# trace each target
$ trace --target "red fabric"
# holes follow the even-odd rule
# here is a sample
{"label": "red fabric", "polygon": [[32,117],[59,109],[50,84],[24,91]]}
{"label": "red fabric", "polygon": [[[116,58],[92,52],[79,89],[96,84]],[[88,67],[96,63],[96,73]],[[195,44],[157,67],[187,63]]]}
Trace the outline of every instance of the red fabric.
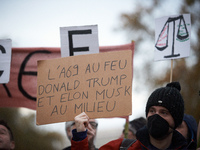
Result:
{"label": "red fabric", "polygon": [[89,150],[88,143],[88,138],[87,136],[84,140],[80,141],[75,141],[71,140],[71,141],[72,147],[71,145],[71,150]]}
{"label": "red fabric", "polygon": [[121,144],[123,140],[124,139],[119,139],[111,141],[99,148],[99,150],[115,150],[113,149],[119,150]]}
{"label": "red fabric", "polygon": [[[36,110],[37,80],[37,60],[43,60],[61,57],[60,48],[38,47],[34,47],[36,48],[12,48],[12,54],[10,74],[10,79],[9,83],[5,84],[0,84],[0,107],[24,107]],[[132,57],[133,59],[134,51],[134,42],[128,44],[116,46],[101,46],[100,48],[100,52],[118,51],[123,50],[132,50]]]}
{"label": "red fabric", "polygon": [[[99,150],[119,150],[123,139],[116,139],[118,140],[114,140],[106,144],[99,148]],[[87,138],[81,141],[77,142],[76,142],[72,140],[72,145],[71,150],[89,150],[88,147],[87,142],[88,144],[88,140]],[[140,150],[142,149],[141,146],[140,142],[137,140],[135,143],[130,146],[128,150]]]}
{"label": "red fabric", "polygon": [[[99,148],[99,150],[119,150],[120,149],[120,145],[121,145],[123,139],[119,139],[112,141],[106,144]],[[141,150],[142,149],[139,141],[138,140],[127,149],[129,150]]]}

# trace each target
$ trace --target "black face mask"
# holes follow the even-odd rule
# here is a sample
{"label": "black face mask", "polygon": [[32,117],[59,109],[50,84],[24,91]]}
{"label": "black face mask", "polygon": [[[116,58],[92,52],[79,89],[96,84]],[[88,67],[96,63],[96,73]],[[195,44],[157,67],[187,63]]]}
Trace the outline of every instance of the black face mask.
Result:
{"label": "black face mask", "polygon": [[154,114],[156,115],[153,115],[149,117],[148,118],[147,126],[149,134],[154,138],[157,139],[162,139],[166,137],[169,133],[168,132],[170,127],[169,126],[168,122],[159,115],[158,114]]}

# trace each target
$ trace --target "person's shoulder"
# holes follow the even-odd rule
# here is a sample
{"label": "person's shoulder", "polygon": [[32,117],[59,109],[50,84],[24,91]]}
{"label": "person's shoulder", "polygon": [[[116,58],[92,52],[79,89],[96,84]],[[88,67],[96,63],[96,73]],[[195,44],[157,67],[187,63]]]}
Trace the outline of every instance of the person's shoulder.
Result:
{"label": "person's shoulder", "polygon": [[[121,139],[117,139],[109,142],[101,147],[99,150],[109,150],[116,149],[120,149],[121,144],[123,140],[124,139],[119,138]],[[137,139],[130,147],[130,149],[139,149],[137,150],[141,149],[141,145],[139,141]]]}
{"label": "person's shoulder", "polygon": [[137,140],[135,139],[128,139],[124,138],[121,144],[120,149],[121,150],[126,150],[134,144]]}
{"label": "person's shoulder", "polygon": [[71,150],[71,146],[67,147],[62,150]]}
{"label": "person's shoulder", "polygon": [[115,149],[119,149],[121,144],[123,140],[122,138],[114,140],[111,141],[99,148],[99,150],[106,150]]}
{"label": "person's shoulder", "polygon": [[130,147],[130,149],[134,149],[135,150],[135,149],[140,150],[141,148],[141,144],[139,140],[136,140]]}

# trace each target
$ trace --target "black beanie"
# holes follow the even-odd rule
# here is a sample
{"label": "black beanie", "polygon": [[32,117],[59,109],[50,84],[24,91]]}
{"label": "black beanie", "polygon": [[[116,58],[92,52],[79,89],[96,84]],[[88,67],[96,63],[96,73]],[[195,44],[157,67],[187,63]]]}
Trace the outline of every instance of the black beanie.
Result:
{"label": "black beanie", "polygon": [[179,82],[171,82],[166,85],[166,87],[162,87],[157,89],[152,93],[148,99],[146,106],[146,117],[148,113],[151,106],[160,106],[165,107],[169,111],[173,118],[175,123],[175,128],[179,126],[182,122],[184,114],[184,102],[182,97],[180,93],[181,88]]}

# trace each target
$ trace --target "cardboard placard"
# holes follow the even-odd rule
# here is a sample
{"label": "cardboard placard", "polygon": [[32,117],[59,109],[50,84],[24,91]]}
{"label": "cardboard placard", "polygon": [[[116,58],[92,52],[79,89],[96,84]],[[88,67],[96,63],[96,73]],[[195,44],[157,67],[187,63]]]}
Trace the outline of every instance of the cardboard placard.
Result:
{"label": "cardboard placard", "polygon": [[37,91],[37,106],[36,110],[37,124],[39,125],[60,122],[70,121],[74,120],[74,117],[84,111],[91,118],[115,117],[131,115],[132,111],[132,51],[128,50],[126,51],[122,51],[93,54],[67,57],[56,59],[38,61]]}

